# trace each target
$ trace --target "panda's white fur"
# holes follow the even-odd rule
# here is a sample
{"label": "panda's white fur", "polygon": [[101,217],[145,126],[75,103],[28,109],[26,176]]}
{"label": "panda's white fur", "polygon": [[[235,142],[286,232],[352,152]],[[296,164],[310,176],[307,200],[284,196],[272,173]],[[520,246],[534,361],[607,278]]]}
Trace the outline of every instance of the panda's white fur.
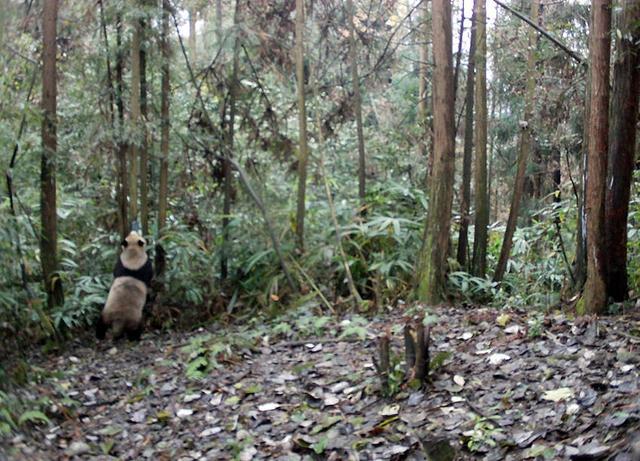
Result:
{"label": "panda's white fur", "polygon": [[103,339],[107,330],[111,327],[113,337],[117,338],[126,333],[130,339],[138,339],[142,331],[142,315],[148,291],[148,286],[153,274],[150,261],[145,250],[146,241],[133,230],[122,243],[122,251],[114,271],[114,278],[104,307],[97,324],[96,331],[98,338]]}

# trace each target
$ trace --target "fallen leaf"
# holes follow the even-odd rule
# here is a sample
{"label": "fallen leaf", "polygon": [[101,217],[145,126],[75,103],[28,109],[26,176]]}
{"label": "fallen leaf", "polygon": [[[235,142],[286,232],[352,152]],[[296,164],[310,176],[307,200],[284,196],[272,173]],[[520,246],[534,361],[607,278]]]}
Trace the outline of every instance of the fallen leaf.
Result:
{"label": "fallen leaf", "polygon": [[566,400],[574,396],[574,393],[572,389],[565,387],[559,388],[554,390],[550,390],[545,392],[542,397],[545,400],[556,402],[560,402],[561,401]]}
{"label": "fallen leaf", "polygon": [[502,363],[511,359],[511,357],[505,354],[501,353],[495,353],[491,355],[487,359],[491,365],[498,365]]}
{"label": "fallen leaf", "polygon": [[500,326],[504,328],[509,321],[511,320],[511,316],[509,314],[503,313],[496,318],[496,323]]}
{"label": "fallen leaf", "polygon": [[266,412],[274,410],[278,408],[280,408],[280,404],[273,402],[269,402],[271,403],[266,403],[258,406],[258,410],[262,412]]}
{"label": "fallen leaf", "polygon": [[454,375],[453,379],[454,383],[460,386],[460,387],[464,387],[465,383],[465,380],[462,376],[458,375]]}
{"label": "fallen leaf", "polygon": [[390,404],[392,405],[387,405],[381,409],[378,413],[381,416],[394,416],[399,414],[400,406],[397,404]]}

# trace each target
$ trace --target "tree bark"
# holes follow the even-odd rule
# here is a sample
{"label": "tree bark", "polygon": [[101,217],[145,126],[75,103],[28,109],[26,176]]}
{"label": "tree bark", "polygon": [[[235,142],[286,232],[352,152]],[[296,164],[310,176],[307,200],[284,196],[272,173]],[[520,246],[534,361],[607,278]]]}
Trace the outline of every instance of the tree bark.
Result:
{"label": "tree bark", "polygon": [[230,157],[234,154],[235,128],[236,105],[238,86],[239,64],[239,51],[240,45],[238,25],[240,21],[241,7],[240,0],[236,0],[234,15],[234,40],[232,72],[229,94],[229,116],[227,136],[227,150],[228,154],[222,161],[224,184],[223,213],[222,228],[223,226],[223,241],[221,251],[221,279],[225,281],[228,276],[228,262],[230,250],[230,239],[229,226],[231,210],[231,203],[233,190]]}
{"label": "tree bark", "polygon": [[458,41],[458,45],[456,55],[454,71],[454,102],[457,98],[457,93],[461,60],[463,41],[464,32],[465,12],[465,0],[462,0],[460,11],[460,23]]}
{"label": "tree bark", "polygon": [[608,116],[609,104],[609,96],[611,9],[611,0],[592,0],[592,21],[590,37],[591,87],[589,127],[589,147],[587,161],[587,175],[585,208],[586,212],[587,246],[587,277],[584,288],[583,308],[585,313],[595,314],[603,312],[607,304],[606,273],[606,262],[604,227],[605,184],[607,173],[607,159],[609,120]]}
{"label": "tree bark", "polygon": [[[160,145],[161,157],[159,180],[158,205],[158,240],[160,243],[165,230],[168,204],[168,176],[169,138],[170,120],[169,116],[170,100],[170,56],[169,33],[169,0],[163,0],[162,5],[161,36],[161,51],[162,55],[161,68],[161,111],[160,115],[161,123],[161,141]],[[164,263],[156,266],[156,271],[160,276],[164,269]],[[161,249],[159,254],[164,254]],[[159,242],[158,247],[162,248]]]}
{"label": "tree bark", "polygon": [[476,18],[475,13],[477,0],[475,0],[473,8],[474,12],[471,19],[471,30],[466,81],[465,123],[464,132],[463,163],[461,199],[461,222],[459,232],[457,254],[457,261],[464,270],[467,265],[468,231],[470,220],[471,180],[471,169],[473,142],[474,90],[474,84],[476,41]]}
{"label": "tree bark", "polygon": [[419,149],[420,159],[427,160],[427,156],[429,155],[427,146],[428,140],[427,130],[428,120],[428,98],[427,94],[428,78],[428,45],[429,15],[428,2],[424,0],[421,6],[422,10],[421,27],[417,28],[418,33],[419,53],[419,83],[418,106],[418,125],[421,131],[419,142]]}
{"label": "tree bark", "polygon": [[124,116],[124,100],[123,98],[124,86],[123,74],[124,70],[124,58],[122,44],[122,15],[120,9],[116,16],[116,84],[115,99],[118,116],[118,180],[118,210],[121,238],[125,238],[129,231],[128,207],[129,183],[129,179],[127,173],[127,145],[124,139],[125,135]]}
{"label": "tree bark", "polygon": [[445,277],[447,265],[448,246],[453,192],[454,168],[454,108],[453,85],[451,2],[449,0],[432,0],[432,27],[434,61],[435,65],[433,94],[434,94],[434,164],[433,176],[429,190],[429,207],[423,240],[418,262],[418,276],[417,297],[424,302],[435,304],[443,300],[445,296]]}
{"label": "tree bark", "polygon": [[365,148],[363,132],[362,111],[360,85],[357,61],[358,56],[355,23],[355,9],[353,0],[347,0],[347,5],[349,21],[350,39],[350,50],[351,70],[354,100],[354,105],[356,120],[358,147],[358,172],[359,184],[358,191],[362,209],[364,211],[366,187],[365,182],[366,173],[365,169],[366,167]]}
{"label": "tree bark", "polygon": [[296,69],[297,91],[298,117],[299,137],[298,170],[297,210],[296,219],[296,231],[297,247],[300,252],[304,252],[304,226],[306,202],[306,188],[308,155],[307,146],[307,129],[305,95],[304,68],[304,29],[305,25],[304,0],[296,0]]}
{"label": "tree bark", "polygon": [[487,188],[487,120],[486,77],[486,0],[476,0],[476,48],[475,59],[476,71],[475,96],[475,204],[474,248],[472,270],[473,274],[479,277],[484,277],[486,272],[487,242],[487,232],[489,217],[489,206]]}
{"label": "tree bark", "polygon": [[41,104],[43,115],[41,136],[43,149],[41,159],[41,221],[40,254],[45,291],[47,295],[47,304],[50,309],[63,303],[63,292],[61,278],[56,274],[57,268],[56,161],[57,147],[57,90],[56,31],[58,8],[58,0],[51,0],[44,3],[43,12],[43,44],[42,59],[43,63],[42,86],[42,97]]}
{"label": "tree bark", "polygon": [[[528,45],[527,78],[525,98],[524,118],[521,124],[521,130],[517,170],[509,215],[498,262],[494,275],[494,281],[501,281],[505,273],[511,249],[519,212],[524,186],[527,162],[530,154],[532,141],[532,131],[536,78],[536,47],[537,43],[535,29],[530,29],[528,36]],[[539,8],[539,0],[532,0],[531,7],[531,19],[535,24],[538,18]]]}
{"label": "tree bark", "polygon": [[[138,219],[138,173],[141,139],[139,135],[140,131],[140,24],[138,20],[135,20],[133,26],[133,33],[131,45],[131,99],[130,112],[132,131],[134,134],[134,139],[130,147],[129,156],[129,191],[130,195],[129,212],[132,223]],[[139,6],[137,1],[135,6]]]}
{"label": "tree bark", "polygon": [[627,263],[627,225],[636,140],[636,124],[638,117],[640,90],[640,0],[624,0],[620,26],[621,36],[618,36],[617,51],[613,73],[613,89],[611,100],[607,183],[605,203],[605,225],[607,268],[607,288],[608,296],[618,303],[628,298]]}
{"label": "tree bark", "polygon": [[[142,123],[141,126],[143,135],[142,142],[140,149],[140,203],[141,223],[143,235],[148,235],[149,231],[149,159],[148,151],[149,147],[149,134],[147,130],[148,104],[146,65],[146,48],[147,26],[146,9],[145,11],[145,18],[140,20],[139,26],[141,34],[139,58],[140,64],[140,111]],[[148,3],[145,2],[145,8]]]}

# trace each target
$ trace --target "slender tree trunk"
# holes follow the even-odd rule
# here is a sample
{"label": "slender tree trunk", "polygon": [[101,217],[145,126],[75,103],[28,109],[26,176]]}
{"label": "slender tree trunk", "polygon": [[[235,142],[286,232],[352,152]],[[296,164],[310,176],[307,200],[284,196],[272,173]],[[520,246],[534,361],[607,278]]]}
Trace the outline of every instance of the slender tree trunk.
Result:
{"label": "slender tree trunk", "polygon": [[135,138],[130,147],[129,155],[129,189],[130,195],[129,210],[131,222],[138,220],[138,171],[141,140],[139,135],[140,131],[140,27],[140,23],[136,20],[133,25],[133,33],[131,45],[131,107],[130,105],[132,130],[135,134]]}
{"label": "slender tree trunk", "polygon": [[460,23],[458,41],[454,71],[454,102],[457,97],[457,93],[462,52],[464,31],[465,13],[465,0],[462,0],[460,12]]}
{"label": "slender tree trunk", "polygon": [[475,111],[475,211],[474,246],[472,270],[473,274],[479,277],[484,277],[486,272],[487,240],[487,232],[489,217],[489,206],[487,188],[487,115],[486,80],[486,0],[476,0],[476,54]]}
{"label": "slender tree trunk", "polygon": [[[532,141],[532,131],[536,77],[536,33],[534,29],[528,29],[528,43],[529,49],[527,67],[527,78],[525,98],[524,118],[521,128],[519,152],[517,170],[509,215],[498,262],[494,276],[494,281],[501,281],[505,273],[512,245],[512,241],[515,231],[523,192],[527,162],[530,154]],[[533,22],[537,24],[539,9],[539,0],[532,0],[530,17]]]}
{"label": "slender tree trunk", "polygon": [[[229,116],[227,136],[228,156],[232,156],[234,151],[236,104],[239,73],[239,51],[240,45],[238,25],[240,21],[241,7],[240,0],[236,0],[234,16],[234,34],[233,65],[229,98]],[[231,203],[233,188],[232,181],[231,164],[226,155],[223,161],[224,191],[223,206],[223,244],[221,250],[221,279],[224,280],[228,277],[228,263],[230,248],[230,239],[229,226],[231,210]]]}
{"label": "slender tree trunk", "polygon": [[636,143],[636,125],[638,117],[640,90],[640,0],[624,0],[619,30],[622,34],[618,36],[617,51],[613,73],[613,88],[611,104],[609,138],[608,169],[605,205],[605,225],[607,268],[607,286],[608,296],[618,303],[628,297],[627,265],[627,225],[630,195]]}
{"label": "slender tree trunk", "polygon": [[[162,5],[161,36],[161,51],[162,55],[161,68],[161,111],[160,115],[161,125],[161,141],[160,145],[161,157],[158,194],[158,242],[161,242],[162,236],[164,235],[167,215],[168,199],[169,132],[170,128],[169,108],[170,102],[170,56],[169,33],[169,21],[170,9],[169,0],[163,0]],[[158,244],[156,255],[156,272],[159,276],[163,274],[164,270],[164,251],[160,243]]]}
{"label": "slender tree trunk", "polygon": [[58,0],[51,0],[44,2],[42,23],[43,31],[43,44],[42,59],[43,63],[42,94],[41,104],[43,115],[41,136],[43,149],[41,159],[41,222],[40,257],[42,266],[43,280],[49,309],[63,304],[63,289],[60,277],[56,274],[57,268],[57,238],[56,171],[57,137],[57,74],[56,51],[56,32],[58,8]]}
{"label": "slender tree trunk", "polygon": [[420,159],[427,160],[428,152],[427,146],[428,140],[427,132],[428,116],[428,101],[427,97],[428,73],[428,45],[429,15],[428,2],[424,0],[421,6],[422,11],[421,20],[421,27],[417,27],[418,37],[417,41],[419,44],[419,83],[418,106],[418,125],[421,131],[419,142],[419,149]]}
{"label": "slender tree trunk", "polygon": [[356,120],[358,145],[358,157],[359,197],[364,211],[366,189],[365,184],[365,158],[365,148],[363,132],[362,111],[361,95],[357,61],[358,54],[357,51],[357,45],[356,32],[354,20],[355,16],[355,9],[353,0],[347,0],[347,4],[349,20],[350,40],[350,51],[351,69],[354,98],[354,104]]}
{"label": "slender tree trunk", "polygon": [[146,126],[148,114],[146,65],[147,27],[147,19],[140,19],[141,40],[139,57],[140,63],[140,108],[142,120],[141,126],[143,134],[142,142],[140,150],[140,191],[141,223],[143,235],[148,235],[149,231],[149,157],[148,153],[149,145],[149,134]]}
{"label": "slender tree trunk", "polygon": [[476,41],[476,24],[475,13],[477,0],[474,1],[474,12],[471,19],[471,34],[470,39],[466,83],[465,121],[464,134],[463,165],[461,199],[461,223],[459,231],[457,254],[457,261],[463,269],[467,267],[468,229],[470,221],[471,179],[471,169],[473,142],[474,91],[474,84]]}
{"label": "slender tree trunk", "polygon": [[116,18],[116,86],[115,99],[118,116],[118,197],[119,221],[121,224],[120,233],[122,238],[126,237],[130,229],[128,215],[129,179],[127,173],[127,145],[125,141],[124,110],[124,100],[123,96],[124,88],[124,81],[123,77],[124,69],[124,57],[122,45],[122,18],[121,11],[118,11]]}
{"label": "slender tree trunk", "polygon": [[196,41],[196,30],[197,12],[192,8],[188,10],[189,33],[188,44],[190,53],[191,61],[195,64],[197,60]]}
{"label": "slender tree trunk", "polygon": [[296,0],[296,71],[297,87],[298,109],[299,142],[298,165],[298,185],[297,204],[296,227],[297,246],[300,253],[304,252],[304,227],[306,200],[306,187],[308,154],[307,149],[307,128],[305,98],[304,65],[304,29],[305,25],[304,0]]}
{"label": "slender tree trunk", "polygon": [[609,89],[611,30],[611,0],[592,0],[593,20],[590,33],[591,88],[589,127],[589,143],[585,207],[586,211],[587,245],[587,277],[584,288],[583,313],[601,313],[607,305],[606,269],[606,260],[604,226],[605,184],[607,172]]}
{"label": "slender tree trunk", "polygon": [[429,190],[429,208],[423,240],[423,246],[419,255],[417,297],[424,302],[435,304],[443,300],[445,295],[445,277],[447,266],[448,245],[453,195],[454,167],[454,111],[451,4],[450,0],[432,0],[433,38],[433,49],[435,66],[433,91],[434,97],[434,163],[433,176]]}
{"label": "slender tree trunk", "polygon": [[222,14],[222,0],[216,0],[215,4],[216,12],[216,37],[218,42],[217,45],[222,47],[222,19],[223,21]]}

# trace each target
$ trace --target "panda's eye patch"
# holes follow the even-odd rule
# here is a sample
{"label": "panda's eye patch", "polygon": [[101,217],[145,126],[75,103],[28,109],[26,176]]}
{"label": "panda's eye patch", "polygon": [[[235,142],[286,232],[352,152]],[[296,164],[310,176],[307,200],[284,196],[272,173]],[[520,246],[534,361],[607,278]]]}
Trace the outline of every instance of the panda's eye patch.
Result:
{"label": "panda's eye patch", "polygon": [[137,242],[140,247],[143,247],[144,245],[144,241],[142,240],[140,240]]}
{"label": "panda's eye patch", "polygon": [[128,246],[128,242],[125,240],[124,239],[121,243],[122,246],[126,248]]}

